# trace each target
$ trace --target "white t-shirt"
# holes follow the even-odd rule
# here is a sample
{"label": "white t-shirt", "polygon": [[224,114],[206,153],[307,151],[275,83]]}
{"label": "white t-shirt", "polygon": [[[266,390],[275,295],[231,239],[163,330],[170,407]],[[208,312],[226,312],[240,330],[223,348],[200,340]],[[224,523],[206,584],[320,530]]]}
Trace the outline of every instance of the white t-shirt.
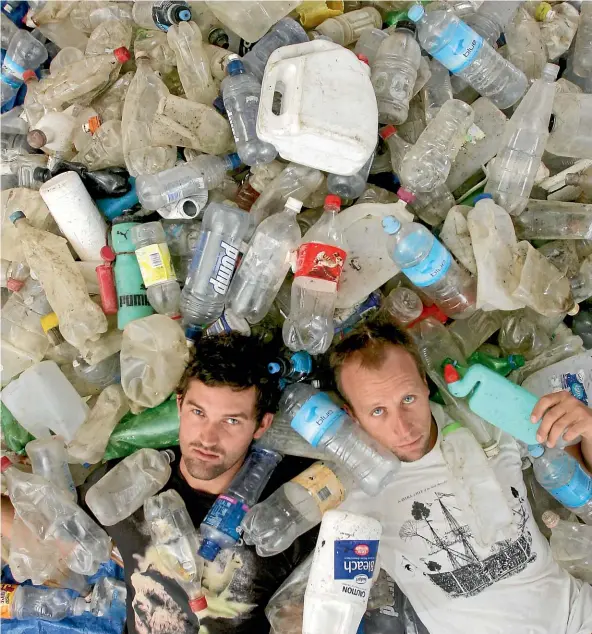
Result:
{"label": "white t-shirt", "polygon": [[374,499],[357,490],[351,494],[340,508],[374,517],[382,523],[383,530],[379,550],[380,564],[402,589],[431,634],[592,634],[592,586],[574,579],[553,560],[549,545],[535,523],[522,476],[519,450],[513,438],[504,434],[500,441],[500,453],[490,463],[501,485],[510,489],[514,501],[513,510],[519,521],[520,530],[518,539],[496,543],[492,548],[481,548],[472,536],[461,511],[456,504],[448,469],[440,449],[440,432],[435,447],[419,461],[403,464],[394,482]]}

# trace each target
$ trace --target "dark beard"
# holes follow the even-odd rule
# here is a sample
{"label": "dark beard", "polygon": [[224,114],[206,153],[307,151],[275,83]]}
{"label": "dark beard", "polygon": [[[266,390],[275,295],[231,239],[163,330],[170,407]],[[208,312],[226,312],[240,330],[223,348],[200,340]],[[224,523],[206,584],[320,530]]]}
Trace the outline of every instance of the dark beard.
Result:
{"label": "dark beard", "polygon": [[233,466],[223,462],[215,464],[210,464],[195,458],[191,458],[183,456],[182,459],[189,474],[194,478],[201,480],[213,480],[224,473]]}

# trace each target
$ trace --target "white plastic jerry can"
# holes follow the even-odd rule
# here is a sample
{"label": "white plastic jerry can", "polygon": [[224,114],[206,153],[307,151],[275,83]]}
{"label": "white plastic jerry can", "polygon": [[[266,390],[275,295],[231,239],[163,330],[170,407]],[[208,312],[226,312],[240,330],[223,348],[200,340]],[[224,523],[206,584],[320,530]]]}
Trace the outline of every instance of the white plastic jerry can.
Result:
{"label": "white plastic jerry can", "polygon": [[329,41],[316,40],[310,42],[282,47],[274,51],[268,61],[263,79],[257,123],[257,134],[260,139],[273,144],[284,159],[334,174],[351,175],[360,170],[375,149],[378,115],[376,99],[370,79],[369,66],[358,59],[351,51]]}

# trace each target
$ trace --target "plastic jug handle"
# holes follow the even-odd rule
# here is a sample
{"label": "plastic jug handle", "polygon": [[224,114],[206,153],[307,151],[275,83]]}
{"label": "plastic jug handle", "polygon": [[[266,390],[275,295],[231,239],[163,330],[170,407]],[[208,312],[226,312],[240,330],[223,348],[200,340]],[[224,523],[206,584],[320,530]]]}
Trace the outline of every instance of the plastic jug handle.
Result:
{"label": "plastic jug handle", "polygon": [[448,391],[455,397],[464,397],[468,395],[479,381],[481,377],[474,373],[468,372],[466,376],[455,382],[448,384],[447,387]]}
{"label": "plastic jug handle", "polygon": [[[300,91],[296,81],[283,81],[283,76],[292,79],[298,74],[300,65],[293,63],[287,63],[287,60],[283,60],[284,64],[275,66],[266,73],[265,79],[268,86],[273,89],[262,91],[262,106],[269,112],[270,116],[267,122],[271,125],[278,131],[284,129],[286,132],[289,125],[291,133],[298,119],[291,114],[298,111],[300,103]],[[281,93],[281,106],[280,113],[276,114],[273,110],[275,93]],[[283,90],[277,89],[283,86]],[[289,108],[290,112],[285,111]]]}

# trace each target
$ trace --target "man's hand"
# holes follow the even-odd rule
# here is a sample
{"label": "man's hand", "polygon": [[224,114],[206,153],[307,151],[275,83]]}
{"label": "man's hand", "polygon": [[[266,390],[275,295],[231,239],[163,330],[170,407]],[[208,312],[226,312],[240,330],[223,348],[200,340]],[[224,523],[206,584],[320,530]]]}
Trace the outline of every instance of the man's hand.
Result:
{"label": "man's hand", "polygon": [[554,447],[562,435],[565,441],[570,442],[579,436],[592,443],[592,410],[567,391],[560,391],[542,397],[534,407],[531,417],[531,422],[535,423],[542,418],[541,425],[537,433],[537,440],[542,443],[546,443],[548,447]]}

